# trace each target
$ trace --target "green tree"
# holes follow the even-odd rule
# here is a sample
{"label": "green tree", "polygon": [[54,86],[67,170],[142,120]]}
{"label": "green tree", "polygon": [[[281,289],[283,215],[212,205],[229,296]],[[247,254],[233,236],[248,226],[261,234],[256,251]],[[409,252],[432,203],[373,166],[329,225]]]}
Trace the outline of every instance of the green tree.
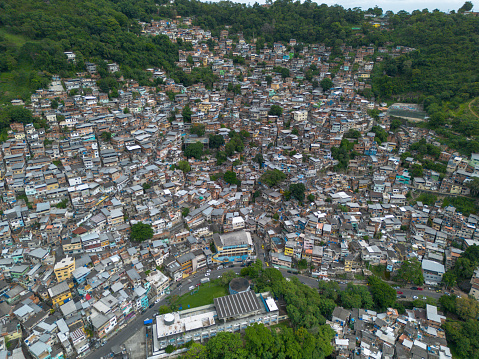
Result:
{"label": "green tree", "polygon": [[193,124],[190,130],[191,135],[192,134],[196,134],[198,137],[202,137],[205,133],[205,125],[203,124]]}
{"label": "green tree", "polygon": [[306,269],[308,264],[306,260],[307,259],[302,259],[298,261],[297,265],[298,269],[302,270]]}
{"label": "green tree", "polygon": [[111,140],[112,134],[109,132],[102,132],[100,135],[100,137],[103,141],[108,142]]}
{"label": "green tree", "polygon": [[439,304],[441,305],[441,309],[447,312],[454,314],[456,314],[456,296],[446,295],[444,295],[439,298]]}
{"label": "green tree", "polygon": [[221,151],[218,151],[216,155],[217,165],[219,166],[223,164],[227,160],[227,156],[225,152]]}
{"label": "green tree", "polygon": [[197,142],[192,144],[187,145],[184,151],[184,155],[188,158],[194,157],[196,159],[200,159],[203,155],[203,145],[201,142]]}
{"label": "green tree", "polygon": [[347,133],[345,133],[344,137],[347,138],[353,139],[357,139],[361,137],[361,132],[355,129],[349,129]]}
{"label": "green tree", "polygon": [[471,11],[473,7],[473,5],[471,1],[466,1],[461,8],[458,9],[458,12],[461,13],[467,11]]}
{"label": "green tree", "polygon": [[273,68],[273,72],[274,71],[278,73],[281,74],[282,78],[286,78],[290,76],[290,72],[288,68],[280,67],[281,66],[277,66]]}
{"label": "green tree", "polygon": [[346,308],[358,308],[373,309],[374,305],[373,299],[371,294],[366,287],[359,285],[355,285],[349,282],[346,289],[340,293],[341,305]]}
{"label": "green tree", "polygon": [[191,121],[192,112],[189,106],[189,104],[186,104],[183,109],[182,111],[182,115],[184,122],[190,123]]}
{"label": "green tree", "polygon": [[305,197],[305,192],[306,188],[304,184],[300,183],[296,184],[292,184],[289,186],[289,190],[292,196],[297,200],[301,202],[304,201]]}
{"label": "green tree", "polygon": [[187,352],[181,357],[184,359],[207,359],[208,352],[206,347],[200,343],[194,342],[189,348]]}
{"label": "green tree", "polygon": [[176,166],[176,167],[182,171],[186,174],[186,173],[190,172],[191,168],[191,167],[188,161],[182,160],[181,161],[180,160]]}
{"label": "green tree", "polygon": [[422,271],[421,263],[419,262],[417,258],[412,258],[404,261],[401,265],[400,269],[399,269],[395,278],[396,281],[406,283],[412,283],[416,285],[420,285],[424,283],[424,279]]}
{"label": "green tree", "polygon": [[264,163],[264,159],[261,153],[257,153],[253,159],[253,161],[258,163],[260,166],[261,168]]}
{"label": "green tree", "polygon": [[391,122],[390,127],[390,131],[394,131],[393,132],[397,130],[402,124],[402,122],[398,119],[393,119]]}
{"label": "green tree", "polygon": [[154,233],[154,232],[151,225],[147,224],[144,223],[140,221],[132,225],[131,228],[130,239],[134,241],[141,242],[152,238]]}
{"label": "green tree", "polygon": [[230,281],[238,276],[233,270],[229,270],[225,272],[224,272],[220,278],[219,278],[221,285],[226,286],[228,285]]}
{"label": "green tree", "polygon": [[456,299],[456,311],[459,316],[464,320],[472,319],[477,320],[479,313],[479,302],[473,298],[469,297],[461,297]]}
{"label": "green tree", "polygon": [[286,179],[286,173],[285,175],[282,171],[275,169],[273,170],[267,170],[261,177],[261,181],[270,187],[274,187],[285,179]]}
{"label": "green tree", "polygon": [[479,178],[474,177],[471,181],[467,182],[466,186],[470,189],[472,195],[476,197],[479,195]]}
{"label": "green tree", "polygon": [[315,197],[314,194],[309,194],[307,197],[307,198],[309,202],[313,202],[315,201]]}
{"label": "green tree", "polygon": [[262,324],[255,323],[247,327],[245,331],[245,349],[250,353],[254,355],[258,358],[262,358],[267,356],[267,354],[277,350],[274,346],[276,340],[273,336],[271,331]]}
{"label": "green tree", "polygon": [[334,301],[337,301],[341,290],[338,282],[332,281],[326,282],[328,281],[319,281],[318,286],[320,294],[324,297],[330,299]]}
{"label": "green tree", "polygon": [[457,278],[453,271],[446,271],[443,276],[442,281],[447,288],[451,288],[452,287],[456,284],[457,280]]}
{"label": "green tree", "polygon": [[245,277],[249,277],[250,279],[254,279],[258,278],[263,268],[263,264],[259,258],[254,262],[249,265],[249,266],[242,268],[241,273],[240,271],[241,276]]}
{"label": "green tree", "polygon": [[323,91],[327,91],[333,87],[334,86],[333,81],[329,78],[325,77],[322,81],[321,79],[320,86],[322,87]]}
{"label": "green tree", "polygon": [[209,147],[213,149],[216,149],[224,145],[225,143],[223,136],[219,135],[210,135],[209,138]]}
{"label": "green tree", "polygon": [[423,168],[421,165],[417,164],[413,164],[410,168],[410,174],[413,178],[418,177],[422,177],[423,175]]}
{"label": "green tree", "polygon": [[233,171],[226,171],[224,177],[225,182],[226,182],[230,184],[238,184],[239,181],[238,180],[236,177],[237,176],[235,172]]}
{"label": "green tree", "polygon": [[188,207],[183,207],[181,211],[182,216],[184,217],[188,216],[188,215],[190,211]]}
{"label": "green tree", "polygon": [[389,285],[376,276],[368,276],[368,281],[373,299],[378,309],[385,309],[392,306],[396,300],[396,291]]}
{"label": "green tree", "polygon": [[[380,145],[384,142],[388,141],[387,140],[388,135],[386,131],[380,126],[373,126],[371,130],[371,131],[375,133],[375,141]],[[370,110],[372,111],[376,111],[380,112],[377,110]]]}
{"label": "green tree", "polygon": [[272,116],[276,116],[280,117],[282,115],[283,111],[283,109],[278,105],[272,105],[268,113],[268,115]]}
{"label": "green tree", "polygon": [[69,202],[69,200],[67,199],[63,199],[62,201],[55,205],[56,208],[65,209],[67,206]]}

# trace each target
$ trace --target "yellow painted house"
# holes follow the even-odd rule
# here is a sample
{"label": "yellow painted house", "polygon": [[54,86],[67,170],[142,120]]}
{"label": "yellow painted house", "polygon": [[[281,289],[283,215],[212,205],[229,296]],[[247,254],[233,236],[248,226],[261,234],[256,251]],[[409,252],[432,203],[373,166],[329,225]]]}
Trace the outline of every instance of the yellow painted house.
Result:
{"label": "yellow painted house", "polygon": [[69,301],[72,297],[69,284],[68,285],[67,281],[62,281],[62,282],[53,287],[48,289],[48,293],[51,299],[54,306],[58,305],[59,306],[60,306]]}
{"label": "yellow painted house", "polygon": [[72,273],[75,269],[75,259],[67,256],[67,257],[56,263],[54,267],[54,272],[58,282],[61,282],[67,279],[70,279]]}
{"label": "yellow painted house", "polygon": [[79,253],[82,249],[81,241],[80,238],[75,238],[71,239],[67,239],[62,242],[63,252],[66,254],[70,254]]}
{"label": "yellow painted house", "polygon": [[349,272],[353,270],[352,269],[353,261],[351,260],[345,260],[345,271]]}
{"label": "yellow painted house", "polygon": [[25,139],[25,133],[21,132],[19,133],[15,133],[15,140],[21,141]]}
{"label": "yellow painted house", "polygon": [[284,252],[285,255],[288,256],[292,257],[294,254],[294,242],[292,241],[287,241],[285,245]]}

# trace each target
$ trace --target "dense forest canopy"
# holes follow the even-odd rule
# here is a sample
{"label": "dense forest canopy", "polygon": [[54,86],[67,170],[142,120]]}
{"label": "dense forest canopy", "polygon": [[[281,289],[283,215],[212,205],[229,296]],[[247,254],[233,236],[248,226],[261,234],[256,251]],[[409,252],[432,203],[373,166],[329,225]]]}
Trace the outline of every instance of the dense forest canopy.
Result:
{"label": "dense forest canopy", "polygon": [[[103,78],[108,76],[104,63],[105,59],[120,64],[121,74],[128,78],[133,78],[146,85],[148,78],[145,68],[156,67],[167,70],[174,79],[188,86],[209,76],[205,70],[187,74],[177,68],[174,63],[178,58],[179,45],[170,41],[165,35],[152,37],[140,36],[141,28],[138,21],[150,21],[157,12],[157,7],[153,0],[135,1],[77,1],[73,2],[62,0],[48,2],[33,0],[7,0],[0,3],[0,101],[4,102],[19,97],[27,100],[31,92],[47,85],[52,74],[56,74],[62,77],[74,76],[76,72],[85,70],[85,61],[91,61],[100,65],[100,73]],[[74,51],[76,55],[76,64],[68,63],[63,51]]]}

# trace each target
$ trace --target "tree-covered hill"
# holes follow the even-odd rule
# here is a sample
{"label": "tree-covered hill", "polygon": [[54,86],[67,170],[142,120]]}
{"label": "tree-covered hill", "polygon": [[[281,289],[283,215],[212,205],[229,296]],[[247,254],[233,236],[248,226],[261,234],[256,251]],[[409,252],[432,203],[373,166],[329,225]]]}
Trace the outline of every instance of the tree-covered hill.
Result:
{"label": "tree-covered hill", "polygon": [[436,106],[448,101],[451,108],[455,108],[461,103],[471,98],[479,95],[479,73],[477,67],[477,58],[479,54],[479,21],[477,17],[460,14],[446,14],[438,11],[433,13],[423,12],[416,12],[411,15],[407,14],[397,14],[391,17],[390,22],[391,29],[388,33],[387,40],[397,45],[413,47],[418,50],[396,58],[388,58],[381,65],[376,67],[374,79],[374,93],[378,96],[384,98],[396,97],[405,100],[424,102],[425,107],[431,114],[437,112]]}
{"label": "tree-covered hill", "polygon": [[279,0],[274,2],[269,6],[263,6],[256,3],[252,6],[226,1],[211,3],[202,2],[195,0],[176,0],[174,6],[163,8],[164,13],[167,17],[175,14],[195,17],[195,23],[213,31],[213,35],[218,36],[221,29],[229,25],[231,34],[242,32],[245,38],[260,37],[267,42],[280,41],[287,42],[292,38],[305,43],[325,43],[330,46],[347,42],[363,43],[362,37],[354,36],[355,32],[352,27],[361,25],[364,21],[365,12],[358,9],[345,9],[338,5],[334,6],[320,5],[309,0],[301,3],[288,0]]}
{"label": "tree-covered hill", "polygon": [[[57,0],[50,1],[32,0],[5,0],[0,3],[0,101],[4,102],[16,97],[28,98],[31,91],[46,85],[51,74],[58,74],[64,78],[84,70],[84,62],[88,60],[100,63],[104,60],[114,61],[120,64],[122,74],[126,77],[144,81],[146,77],[145,68],[153,66],[160,67],[175,73],[179,81],[190,81],[182,71],[177,71],[173,63],[178,60],[178,45],[171,43],[166,36],[147,37],[139,35],[141,30],[138,20],[149,21],[157,11],[153,0],[136,1],[80,0],[75,1]],[[63,51],[74,51],[78,57],[75,65],[68,63]]]}

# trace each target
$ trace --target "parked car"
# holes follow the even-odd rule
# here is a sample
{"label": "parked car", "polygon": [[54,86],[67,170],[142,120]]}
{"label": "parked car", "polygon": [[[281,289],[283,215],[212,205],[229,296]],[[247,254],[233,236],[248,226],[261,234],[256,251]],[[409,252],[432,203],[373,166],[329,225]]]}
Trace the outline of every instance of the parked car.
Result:
{"label": "parked car", "polygon": [[423,289],[424,288],[418,287],[417,290],[422,291]]}
{"label": "parked car", "polygon": [[406,295],[401,295],[400,298],[407,298]]}
{"label": "parked car", "polygon": [[210,276],[210,273],[206,273],[205,276]]}
{"label": "parked car", "polygon": [[194,289],[195,287],[194,286],[190,286],[189,289],[190,291]]}
{"label": "parked car", "polygon": [[417,290],[417,287],[411,287],[411,290]]}
{"label": "parked car", "polygon": [[399,291],[397,291],[397,294],[403,294],[403,292]]}
{"label": "parked car", "polygon": [[418,299],[418,297],[417,296],[413,296],[413,299]]}

